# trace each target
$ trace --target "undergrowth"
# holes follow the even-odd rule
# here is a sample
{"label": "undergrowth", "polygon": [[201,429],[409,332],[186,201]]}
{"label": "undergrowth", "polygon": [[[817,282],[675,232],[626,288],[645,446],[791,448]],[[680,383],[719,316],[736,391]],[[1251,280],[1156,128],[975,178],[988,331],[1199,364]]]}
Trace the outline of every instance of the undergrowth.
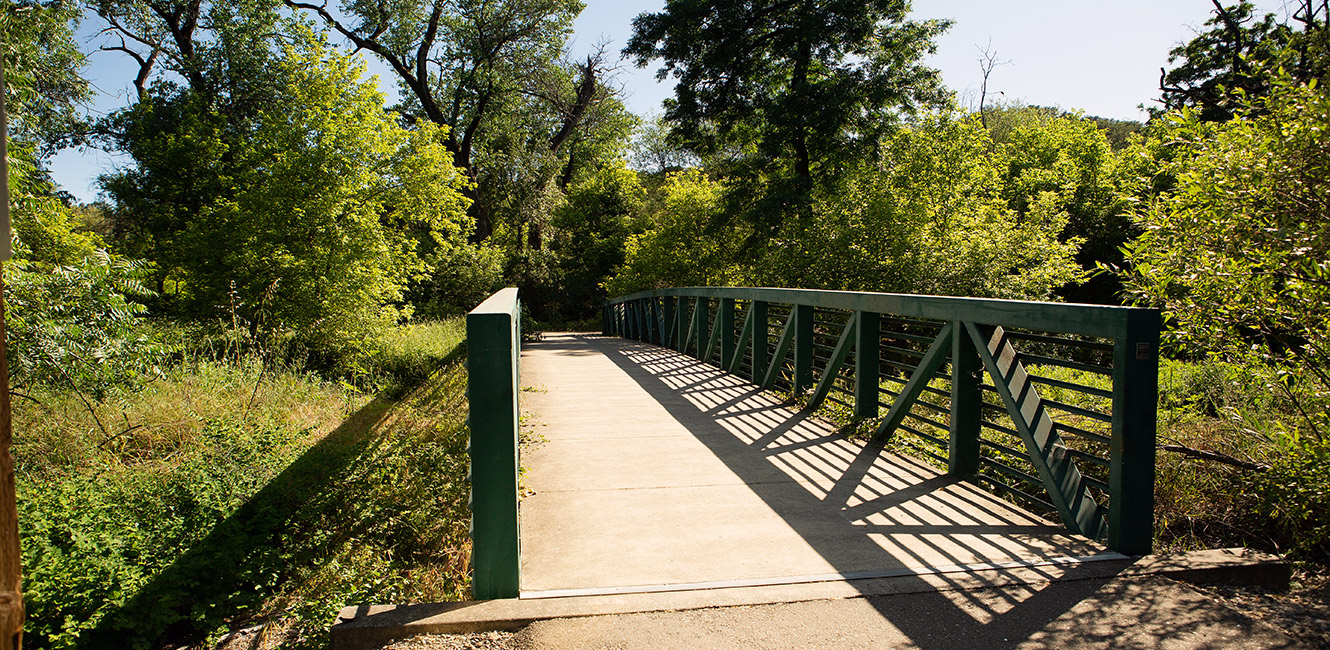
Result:
{"label": "undergrowth", "polygon": [[112,394],[103,402],[89,403],[72,393],[41,391],[15,403],[16,456],[27,611],[27,648],[212,647],[230,630],[259,627],[259,647],[317,648],[327,646],[326,627],[344,603],[459,599],[468,592],[466,378],[461,352],[465,325],[459,320],[403,328],[387,337],[367,372],[383,390],[371,395],[355,385],[272,364],[254,354],[180,360],[140,391]]}

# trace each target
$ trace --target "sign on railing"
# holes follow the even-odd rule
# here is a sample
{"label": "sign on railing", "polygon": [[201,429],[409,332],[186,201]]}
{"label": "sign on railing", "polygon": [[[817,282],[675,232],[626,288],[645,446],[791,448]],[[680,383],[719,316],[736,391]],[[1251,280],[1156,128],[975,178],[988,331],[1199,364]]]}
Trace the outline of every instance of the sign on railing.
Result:
{"label": "sign on railing", "polygon": [[471,484],[473,597],[479,600],[518,597],[520,585],[520,546],[518,522],[519,416],[520,305],[517,288],[507,288],[496,293],[467,315],[467,358],[470,443],[469,447]]}
{"label": "sign on railing", "polygon": [[1152,543],[1159,310],[1041,302],[794,289],[701,287],[665,289],[616,298],[605,304],[603,332],[670,347],[752,380],[764,388],[783,390],[812,408],[827,406],[857,420],[872,422],[877,437],[900,436],[901,442],[946,465],[950,474],[967,477],[1033,507],[1056,513],[1068,528],[1131,555],[1150,553]]}

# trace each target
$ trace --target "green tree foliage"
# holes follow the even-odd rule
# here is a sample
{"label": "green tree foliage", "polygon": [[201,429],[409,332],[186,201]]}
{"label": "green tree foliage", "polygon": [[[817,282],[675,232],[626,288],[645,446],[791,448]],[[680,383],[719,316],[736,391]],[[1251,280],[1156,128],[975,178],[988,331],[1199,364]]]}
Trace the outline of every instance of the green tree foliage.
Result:
{"label": "green tree foliage", "polygon": [[626,244],[625,263],[605,284],[609,295],[620,295],[641,290],[673,286],[721,286],[741,283],[751,276],[735,261],[745,233],[740,230],[714,228],[724,211],[724,185],[695,170],[669,173],[662,186],[649,197],[646,209],[650,222],[645,233],[630,236]]}
{"label": "green tree foliage", "polygon": [[1260,510],[1284,540],[1305,557],[1330,557],[1330,508],[1323,496],[1330,487],[1330,301],[1330,226],[1325,218],[1330,189],[1330,91],[1315,82],[1303,84],[1287,76],[1269,79],[1271,91],[1222,125],[1206,121],[1199,110],[1186,109],[1165,117],[1174,152],[1159,164],[1177,185],[1145,206],[1137,217],[1146,231],[1127,248],[1127,286],[1140,302],[1164,308],[1169,324],[1165,340],[1181,355],[1209,357],[1267,370],[1258,374],[1271,377],[1267,392],[1289,406],[1283,414],[1229,410],[1239,432],[1256,437],[1272,450],[1270,467],[1250,484]]}
{"label": "green tree foliage", "polygon": [[1212,0],[1215,15],[1204,24],[1209,28],[1187,43],[1174,48],[1170,53],[1168,63],[1178,65],[1167,71],[1161,69],[1160,86],[1164,111],[1186,107],[1194,108],[1201,119],[1209,121],[1226,121],[1233,118],[1238,110],[1244,109],[1241,96],[1263,96],[1270,91],[1270,77],[1266,71],[1282,67],[1299,82],[1323,77],[1330,66],[1330,32],[1327,28],[1330,7],[1315,0],[1300,0],[1294,4],[1292,18],[1300,27],[1280,22],[1273,13],[1258,18],[1253,5],[1246,0],[1226,7],[1217,0]]}
{"label": "green tree foliage", "polygon": [[812,218],[786,220],[772,237],[768,252],[756,263],[749,262],[742,249],[751,232],[723,227],[725,187],[693,171],[673,175],[648,203],[654,213],[650,231],[630,239],[624,269],[607,284],[614,294],[671,285],[734,283],[853,290],[1042,299],[1061,286],[1077,281],[1084,275],[1073,259],[1083,239],[1064,235],[1070,217],[1061,187],[1031,186],[1019,209],[1011,206],[1004,181],[1013,161],[1009,148],[996,146],[976,118],[944,113],[925,118],[884,141],[882,161],[864,164],[843,174],[839,183],[810,207]]}
{"label": "green tree foliage", "polygon": [[145,308],[133,298],[147,294],[141,283],[142,265],[108,254],[99,235],[83,231],[71,208],[60,197],[41,166],[42,157],[77,131],[77,103],[87,96],[87,84],[78,74],[83,60],[75,42],[71,26],[78,9],[69,3],[8,2],[0,12],[6,78],[5,101],[13,131],[9,151],[11,217],[14,231],[14,256],[5,269],[7,339],[13,385],[25,391],[42,384],[78,391],[84,400],[99,400],[117,386],[136,385],[152,374],[165,349],[147,335],[136,318]]}
{"label": "green tree foliage", "polygon": [[978,120],[945,113],[926,118],[886,141],[882,163],[865,165],[847,176],[845,182],[815,207],[816,218],[806,223],[788,222],[766,265],[759,267],[759,282],[836,289],[1036,299],[1048,298],[1051,291],[1082,276],[1072,259],[1081,241],[1077,236],[1059,240],[1069,217],[1058,189],[1032,188],[1021,210],[1011,208],[1003,191],[1003,175],[1012,165],[1005,149],[996,149]]}
{"label": "green tree foliage", "polygon": [[543,306],[544,313],[571,317],[595,314],[606,297],[602,286],[614,269],[624,263],[627,238],[636,230],[635,222],[643,208],[645,193],[637,175],[621,163],[616,166],[607,166],[586,175],[568,188],[566,202],[554,212],[551,248],[560,261],[552,278],[558,283],[537,297],[550,301]]}
{"label": "green tree foliage", "polygon": [[[1119,162],[1130,154],[1121,155],[1114,152],[1107,133],[1092,119],[1073,114],[1044,114],[1016,108],[1017,114],[1003,141],[1006,165],[1001,182],[1003,196],[1019,214],[1029,213],[1036,200],[1051,201],[1055,211],[1066,212],[1067,222],[1058,239],[1065,242],[1079,239],[1082,243],[1075,257],[1083,270],[1092,271],[1102,264],[1118,264],[1123,259],[1119,248],[1139,232],[1128,217],[1129,207],[1125,194],[1131,182]],[[1103,274],[1085,283],[1066,287],[1059,293],[1076,302],[1116,303],[1122,287],[1113,275]]]}
{"label": "green tree foliage", "polygon": [[313,34],[297,30],[295,42],[285,48],[272,68],[280,81],[266,105],[247,121],[250,128],[243,139],[227,137],[227,120],[191,89],[157,86],[144,101],[119,118],[126,127],[124,145],[135,157],[138,167],[105,179],[106,187],[118,202],[125,243],[159,262],[158,283],[181,301],[187,313],[204,318],[235,312],[257,327],[264,320],[277,330],[291,329],[307,341],[336,352],[351,352],[376,324],[397,315],[406,285],[432,271],[434,263],[460,256],[471,224],[465,217],[464,180],[442,143],[443,131],[429,122],[407,130],[382,108],[384,99],[371,82],[362,80],[363,64],[331,50]]}
{"label": "green tree foliage", "polygon": [[35,146],[37,158],[49,155],[60,144],[76,139],[83,129],[76,106],[89,95],[88,83],[78,74],[85,60],[74,38],[73,27],[79,15],[79,6],[74,2],[58,0],[15,0],[0,6],[0,33],[3,37],[4,66],[7,74],[6,98],[11,138]]}
{"label": "green tree foliage", "polygon": [[542,220],[549,215],[547,184],[568,165],[577,166],[569,145],[598,120],[598,105],[614,101],[603,79],[607,71],[599,53],[577,63],[564,61],[563,49],[573,21],[584,5],[576,0],[412,0],[405,2],[357,0],[343,4],[344,18],[335,15],[325,5],[287,0],[289,6],[313,12],[357,47],[374,53],[387,63],[402,86],[412,113],[448,129],[445,144],[455,163],[476,181],[472,213],[478,223],[475,238],[482,241],[503,227],[521,230],[532,221],[529,209],[535,205]]}
{"label": "green tree foliage", "polygon": [[1218,125],[1207,124],[1197,111],[1187,110],[1171,115],[1168,133],[1178,145],[1174,158],[1164,162],[1164,169],[1178,180],[1175,189],[1151,202],[1138,216],[1145,231],[1129,248],[1130,288],[1140,300],[1166,308],[1170,316],[1169,341],[1184,353],[1256,354],[1268,362],[1295,364],[1321,377],[1330,388],[1325,360],[1330,358],[1330,249],[1330,233],[1322,213],[1330,198],[1330,93],[1321,85],[1299,85],[1286,78],[1270,97],[1254,101],[1253,113],[1268,112]]}
{"label": "green tree foliage", "polygon": [[893,112],[934,104],[942,97],[937,72],[919,63],[934,48],[932,39],[949,25],[944,21],[908,21],[908,3],[903,0],[837,0],[815,3],[680,0],[668,3],[663,12],[642,14],[634,20],[634,34],[624,51],[642,67],[659,58],[665,62],[657,77],[673,76],[678,82],[665,116],[683,144],[704,157],[735,145],[755,155],[756,170],[797,181],[796,192],[809,192],[815,179],[832,177],[837,166],[850,163],[877,144],[879,138],[891,125]]}

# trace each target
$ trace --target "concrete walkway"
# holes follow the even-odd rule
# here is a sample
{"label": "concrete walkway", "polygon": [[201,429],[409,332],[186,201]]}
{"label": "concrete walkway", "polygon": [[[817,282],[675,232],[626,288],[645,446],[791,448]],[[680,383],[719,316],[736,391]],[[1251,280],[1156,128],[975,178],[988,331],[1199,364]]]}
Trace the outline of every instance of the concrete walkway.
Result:
{"label": "concrete walkway", "polygon": [[525,346],[522,361],[523,408],[532,431],[543,440],[523,456],[525,496],[521,506],[523,598],[679,590],[934,574],[931,579],[997,567],[1024,567],[1054,579],[1084,562],[1122,557],[1012,506],[971,485],[953,481],[927,465],[839,437],[828,423],[787,408],[751,384],[676,352],[627,340],[580,334],[555,334]]}

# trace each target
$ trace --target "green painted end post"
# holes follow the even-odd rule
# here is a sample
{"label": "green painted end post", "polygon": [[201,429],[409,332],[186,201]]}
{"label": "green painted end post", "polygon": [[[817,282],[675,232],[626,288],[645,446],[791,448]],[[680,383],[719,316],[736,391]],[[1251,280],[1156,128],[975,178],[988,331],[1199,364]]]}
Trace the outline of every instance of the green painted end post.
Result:
{"label": "green painted end post", "polygon": [[976,475],[979,470],[982,396],[981,390],[982,364],[972,340],[962,322],[953,322],[951,362],[951,398],[948,461],[948,475],[966,477]]}
{"label": "green painted end post", "polygon": [[602,332],[601,330],[602,335],[607,336],[611,334],[610,316],[612,312],[612,305],[607,304],[602,307]]}
{"label": "green painted end post", "polygon": [[875,312],[857,312],[858,327],[855,345],[855,383],[854,416],[861,419],[874,418],[878,416],[880,407],[880,366],[879,362],[880,348],[880,315]]}
{"label": "green painted end post", "polygon": [[736,351],[735,313],[736,309],[735,300],[731,298],[721,298],[718,315],[720,331],[721,368],[729,368]]}
{"label": "green painted end post", "polygon": [[750,381],[760,383],[766,374],[769,356],[769,302],[756,300],[751,303],[750,308],[753,314],[752,341],[752,355]]}
{"label": "green painted end post", "polygon": [[1130,312],[1127,323],[1127,335],[1114,341],[1112,421],[1108,531],[1108,547],[1127,555],[1146,555],[1152,551],[1155,464],[1159,337],[1161,326],[1160,313],[1154,309]]}
{"label": "green painted end post", "polygon": [[810,305],[797,304],[793,306],[796,327],[794,337],[794,362],[793,393],[798,394],[813,386],[813,357],[814,307]]}
{"label": "green painted end post", "polygon": [[520,584],[520,542],[518,524],[518,414],[520,337],[520,310],[516,288],[506,288],[498,292],[467,315],[468,417],[472,522],[471,527],[473,580],[472,584],[473,598],[480,600],[518,597]]}

